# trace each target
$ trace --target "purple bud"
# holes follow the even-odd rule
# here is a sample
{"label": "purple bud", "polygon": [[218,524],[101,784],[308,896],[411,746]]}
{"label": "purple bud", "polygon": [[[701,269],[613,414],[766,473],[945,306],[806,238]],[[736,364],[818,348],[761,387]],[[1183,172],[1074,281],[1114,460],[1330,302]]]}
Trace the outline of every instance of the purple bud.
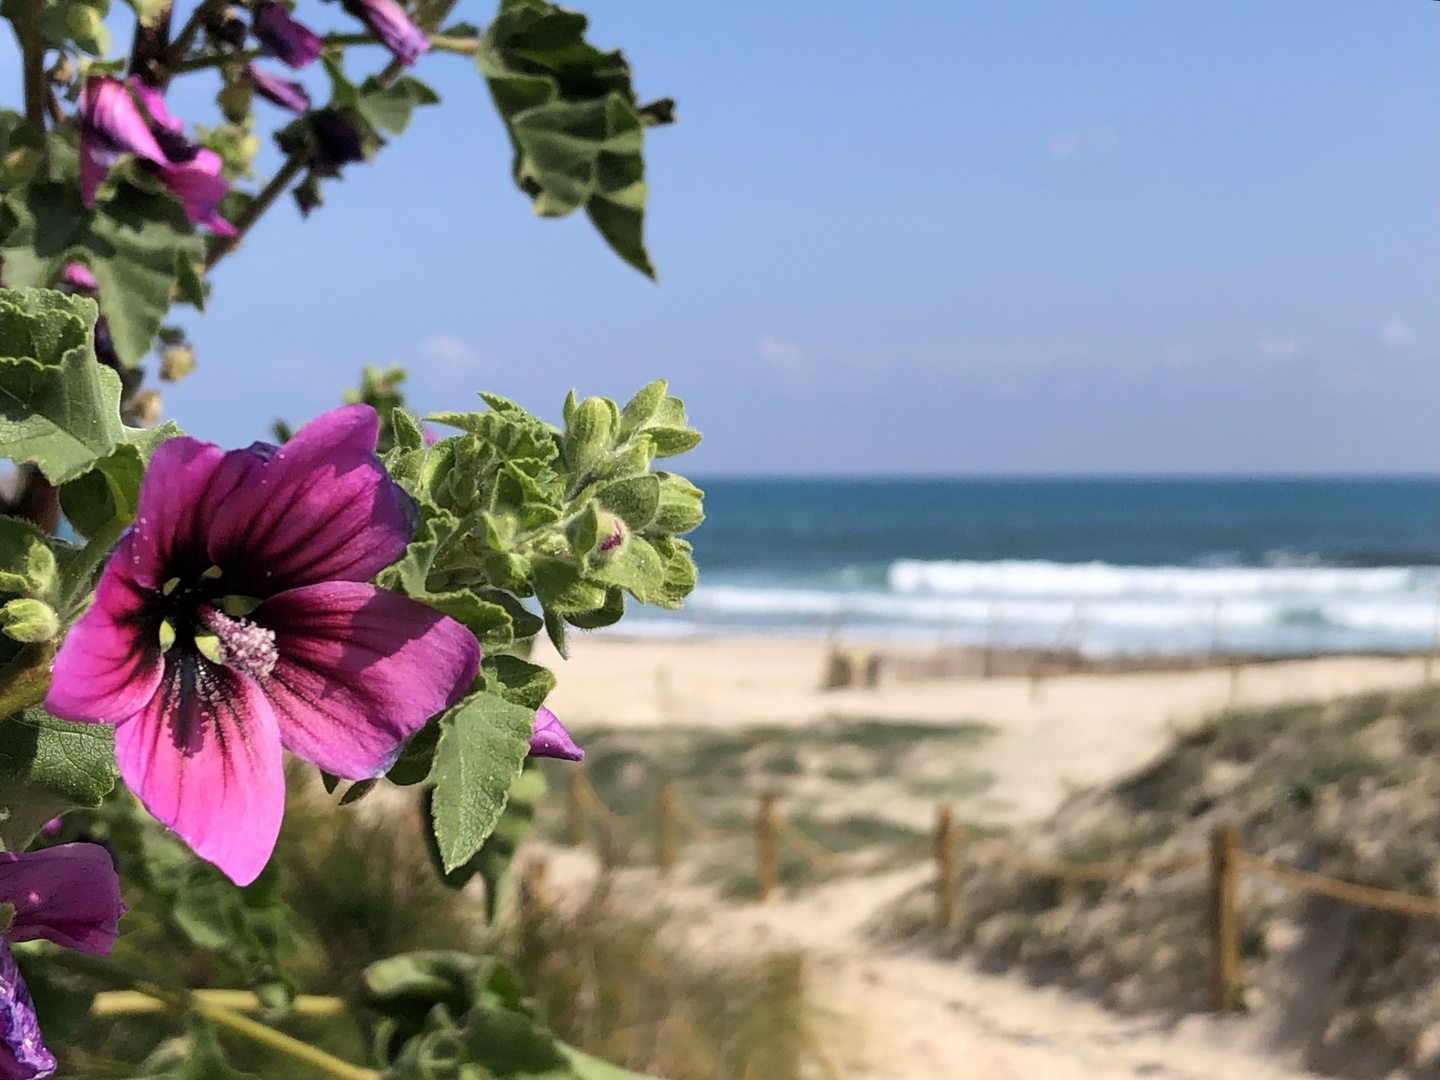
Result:
{"label": "purple bud", "polygon": [[78,291],[94,292],[98,288],[96,280],[88,267],[81,263],[73,262],[66,265],[61,275],[60,283]]}
{"label": "purple bud", "polygon": [[397,0],[344,0],[344,7],[348,12],[361,20],[404,65],[409,66],[414,64],[419,55],[430,48],[429,36],[412,23]]}
{"label": "purple bud", "polygon": [[543,706],[537,710],[532,726],[532,734],[529,744],[529,756],[558,758],[573,761],[583,760],[584,752],[574,741],[556,716]]}
{"label": "purple bud", "polygon": [[300,83],[280,78],[252,65],[246,66],[243,70],[244,77],[254,88],[259,95],[277,106],[299,113],[307,112],[311,103],[308,94]]}
{"label": "purple bud", "polygon": [[261,2],[255,9],[252,29],[263,50],[293,69],[301,69],[313,62],[321,53],[322,43],[315,33],[291,17],[285,5],[277,2]]}
{"label": "purple bud", "polygon": [[616,518],[613,524],[612,533],[599,542],[599,551],[607,552],[619,547],[623,542],[625,538],[623,527],[619,518]]}

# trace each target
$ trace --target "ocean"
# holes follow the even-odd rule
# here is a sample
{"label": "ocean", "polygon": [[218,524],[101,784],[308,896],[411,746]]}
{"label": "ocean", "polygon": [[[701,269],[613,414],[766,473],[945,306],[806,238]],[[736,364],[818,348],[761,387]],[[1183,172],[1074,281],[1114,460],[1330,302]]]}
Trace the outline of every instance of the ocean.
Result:
{"label": "ocean", "polygon": [[967,644],[1075,648],[1094,656],[1222,650],[1266,654],[1432,648],[1440,615],[1440,481],[1432,479],[1196,480],[1023,480],[788,479],[696,481],[706,490],[707,521],[693,533],[700,583],[682,613],[666,613],[632,604],[621,628],[626,634],[829,634]]}

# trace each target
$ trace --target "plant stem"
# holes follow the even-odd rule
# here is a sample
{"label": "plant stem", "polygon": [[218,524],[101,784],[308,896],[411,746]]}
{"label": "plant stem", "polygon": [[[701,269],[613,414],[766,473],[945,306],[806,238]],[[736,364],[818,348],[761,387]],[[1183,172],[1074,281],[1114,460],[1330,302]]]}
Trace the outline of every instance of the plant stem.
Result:
{"label": "plant stem", "polygon": [[173,74],[181,70],[181,63],[193,45],[205,23],[211,16],[224,9],[225,0],[204,0],[195,9],[185,24],[166,50],[163,59],[164,71],[164,83],[168,83]]}
{"label": "plant stem", "polygon": [[22,56],[23,90],[26,122],[41,138],[43,145],[45,129],[45,98],[46,84],[44,68],[45,43],[39,31],[38,20],[45,0],[22,0],[19,13],[12,23]]}
{"label": "plant stem", "polygon": [[27,644],[0,672],[0,719],[7,718],[26,708],[43,702],[51,681],[51,663],[54,653],[53,642]]}
{"label": "plant stem", "polygon": [[220,1026],[297,1060],[318,1068],[339,1080],[380,1080],[381,1074],[377,1071],[353,1064],[186,990],[177,992],[164,989],[102,958],[65,950],[47,950],[45,955],[50,962],[90,976],[109,985],[135,991],[160,1002],[174,1012],[193,1012]]}
{"label": "plant stem", "polygon": [[282,166],[234,223],[237,232],[234,236],[217,238],[211,246],[206,259],[206,271],[210,270],[223,258],[237,247],[249,230],[299,175],[305,167],[304,154],[293,154]]}

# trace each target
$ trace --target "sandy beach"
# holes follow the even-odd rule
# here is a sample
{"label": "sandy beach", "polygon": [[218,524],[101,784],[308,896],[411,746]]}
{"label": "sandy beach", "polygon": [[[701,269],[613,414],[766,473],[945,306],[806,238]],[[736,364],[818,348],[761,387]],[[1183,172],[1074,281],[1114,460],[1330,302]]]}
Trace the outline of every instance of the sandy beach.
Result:
{"label": "sandy beach", "polygon": [[573,639],[569,660],[560,660],[547,645],[537,650],[537,659],[552,666],[559,680],[548,705],[571,726],[642,729],[666,725],[727,728],[819,724],[838,717],[938,722],[978,721],[995,727],[996,735],[976,750],[972,764],[995,777],[995,784],[971,815],[1013,825],[1042,818],[1054,809],[1069,787],[1106,782],[1137,768],[1161,750],[1173,733],[1228,705],[1257,706],[1419,685],[1427,672],[1421,658],[1334,657],[1182,671],[1063,675],[1037,681],[1022,677],[885,682],[873,689],[820,690],[828,646],[821,640],[750,638],[698,640],[619,640],[598,636]]}
{"label": "sandy beach", "polygon": [[[1064,675],[1035,682],[1027,678],[976,678],[884,683],[873,689],[821,690],[828,649],[823,641],[786,639],[624,640],[594,636],[574,640],[570,661],[562,661],[546,647],[538,658],[554,667],[560,681],[548,704],[581,731],[621,731],[631,740],[666,726],[704,731],[812,728],[819,739],[845,720],[986,724],[994,732],[962,750],[991,783],[955,801],[962,816],[1020,827],[1045,817],[1077,786],[1106,783],[1146,764],[1177,732],[1218,710],[1417,686],[1434,674],[1420,658],[1338,657],[1184,671]],[[864,928],[875,912],[934,873],[927,865],[880,875],[836,880],[811,889],[787,890],[769,903],[717,902],[712,889],[659,880],[648,866],[622,871],[639,905],[657,903],[681,913],[699,948],[799,948],[808,959],[815,1006],[837,1036],[829,1045],[829,1073],[837,1077],[943,1078],[1118,1077],[1225,1078],[1307,1076],[1295,1051],[1256,1017],[1118,1015],[1083,996],[930,955],[923,947],[891,947],[877,942]],[[593,854],[551,847],[545,854],[560,881],[596,873]],[[879,787],[832,785],[823,798],[831,801],[872,802]],[[914,827],[925,826],[931,802],[914,800]]]}

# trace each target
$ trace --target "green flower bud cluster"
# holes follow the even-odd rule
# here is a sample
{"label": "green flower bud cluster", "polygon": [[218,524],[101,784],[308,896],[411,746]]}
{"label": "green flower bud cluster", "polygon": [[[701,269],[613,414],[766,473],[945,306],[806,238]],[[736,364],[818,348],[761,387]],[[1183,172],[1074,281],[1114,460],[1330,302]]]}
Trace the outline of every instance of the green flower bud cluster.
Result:
{"label": "green flower bud cluster", "polygon": [[[56,610],[59,587],[59,575],[56,559],[46,536],[26,523],[12,518],[0,519],[0,630],[14,642],[31,643],[49,641],[58,635],[61,622]],[[13,646],[0,651],[11,652]]]}
{"label": "green flower bud cluster", "polygon": [[682,401],[667,394],[664,380],[644,386],[622,409],[609,399],[568,397],[563,408],[563,428],[552,427],[502,397],[483,395],[488,412],[434,414],[426,420],[462,431],[428,446],[419,425],[399,406],[391,412],[392,449],[384,456],[388,469],[419,503],[423,524],[404,558],[382,576],[382,584],[421,599],[467,624],[489,649],[506,648],[545,629],[563,655],[567,627],[591,629],[613,624],[623,615],[626,597],[665,608],[678,608],[697,580],[690,545],[680,537],[703,521],[702,492],[679,475],[651,468],[656,459],[677,455],[695,446],[701,437],[688,423]]}

